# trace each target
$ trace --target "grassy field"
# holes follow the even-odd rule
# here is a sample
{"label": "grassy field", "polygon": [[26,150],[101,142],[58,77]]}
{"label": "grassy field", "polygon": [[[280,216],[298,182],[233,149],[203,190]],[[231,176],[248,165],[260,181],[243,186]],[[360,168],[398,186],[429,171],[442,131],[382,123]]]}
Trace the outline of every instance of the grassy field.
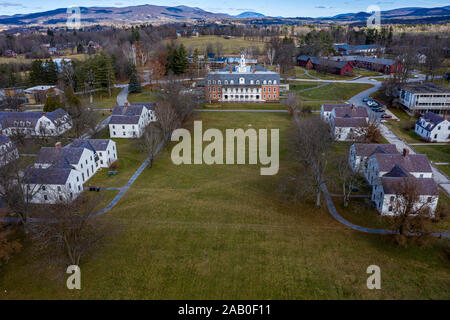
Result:
{"label": "grassy field", "polygon": [[430,161],[437,162],[450,162],[450,145],[420,145],[415,146],[412,146],[414,150],[418,153],[422,153],[427,155]]}
{"label": "grassy field", "polygon": [[[407,299],[449,299],[450,273],[442,248],[449,242],[442,239],[425,248],[410,245],[406,248],[396,247],[384,237],[356,232],[335,221],[326,210],[315,209],[310,203],[294,204],[285,200],[279,190],[286,173],[297,164],[290,159],[286,133],[293,124],[287,113],[213,113],[203,112],[198,115],[203,121],[203,128],[280,128],[280,172],[274,176],[260,176],[259,165],[220,166],[194,165],[174,166],[166,149],[158,155],[153,169],[147,168],[116,207],[101,218],[109,220],[120,226],[120,231],[106,239],[103,247],[81,264],[82,276],[82,290],[74,292],[66,289],[65,280],[59,281],[54,273],[36,271],[28,257],[28,248],[15,256],[0,274],[0,299],[62,299],[277,299]],[[382,273],[382,290],[368,290],[366,268],[373,264],[380,266]],[[119,158],[125,156],[126,150],[119,149]]]}
{"label": "grassy field", "polygon": [[350,99],[353,96],[360,92],[368,89],[373,86],[369,84],[353,83],[331,83],[327,85],[319,88],[306,91],[302,92],[299,92],[299,96],[306,100],[331,100],[342,101]]}
{"label": "grassy field", "polygon": [[409,128],[413,128],[413,124],[418,120],[413,116],[411,116],[401,110],[393,108],[388,108],[392,113],[400,119],[400,121],[389,121],[385,123],[395,134],[408,143],[417,143],[424,142],[420,138],[414,131],[414,129],[406,129]]}
{"label": "grassy field", "polygon": [[111,96],[109,96],[108,92],[103,91],[95,92],[93,94],[93,104],[90,104],[89,95],[89,94],[79,96],[84,107],[85,106],[90,107],[96,109],[111,109],[115,106],[117,105],[117,96],[121,89],[119,88],[112,88],[111,91]]}
{"label": "grassy field", "polygon": [[356,77],[357,76],[361,76],[365,77],[369,76],[379,76],[383,74],[378,72],[363,69],[355,68],[354,67],[353,71]]}
{"label": "grassy field", "polygon": [[440,165],[436,167],[445,174],[446,174],[446,176],[450,178],[450,165]]}
{"label": "grassy field", "polygon": [[204,109],[237,109],[252,110],[256,109],[263,110],[281,110],[286,109],[285,105],[281,103],[215,103],[211,104],[203,104],[202,107]]}
{"label": "grassy field", "polygon": [[[12,63],[16,64],[29,64],[31,63],[33,59],[25,58],[25,55],[18,55],[18,56],[14,58],[2,57],[0,55],[0,64],[8,64]],[[66,54],[68,55],[55,56],[51,58],[68,58],[74,60],[84,61],[88,58],[88,54],[76,54],[70,55],[72,54]]]}
{"label": "grassy field", "polygon": [[252,41],[241,38],[226,39],[219,36],[212,36],[201,36],[197,38],[181,38],[174,41],[177,43],[181,43],[185,46],[188,51],[193,51],[197,48],[201,54],[205,54],[208,45],[212,45],[213,51],[216,51],[217,46],[218,42],[222,47],[222,54],[240,54],[243,48],[253,47],[257,47],[261,50],[264,50],[265,43],[260,41]]}
{"label": "grassy field", "polygon": [[140,102],[144,103],[145,102],[155,102],[156,100],[156,95],[149,91],[143,91],[140,93],[133,93],[128,95],[128,101],[131,103],[135,103]]}

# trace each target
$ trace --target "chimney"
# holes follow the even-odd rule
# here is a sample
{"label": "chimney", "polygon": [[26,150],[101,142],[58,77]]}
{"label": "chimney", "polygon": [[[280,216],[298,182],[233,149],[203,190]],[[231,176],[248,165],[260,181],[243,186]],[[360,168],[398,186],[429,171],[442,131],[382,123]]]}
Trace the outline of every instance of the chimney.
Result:
{"label": "chimney", "polygon": [[277,69],[276,69],[278,74],[280,74],[280,67],[281,66],[277,65]]}
{"label": "chimney", "polygon": [[43,112],[42,115],[45,116],[46,116],[46,112]]}
{"label": "chimney", "polygon": [[230,66],[230,73],[232,73],[232,66]]}
{"label": "chimney", "polygon": [[61,149],[62,147],[62,143],[60,142],[56,142],[55,145],[56,150],[57,149]]}
{"label": "chimney", "polygon": [[406,148],[404,148],[402,154],[405,158],[406,157],[409,155],[409,150]]}
{"label": "chimney", "polygon": [[264,63],[264,69],[266,69],[266,63]]}
{"label": "chimney", "polygon": [[254,74],[256,70],[256,68],[255,64],[252,68],[253,72]]}
{"label": "chimney", "polygon": [[128,107],[128,102],[126,100],[124,103],[124,107]]}

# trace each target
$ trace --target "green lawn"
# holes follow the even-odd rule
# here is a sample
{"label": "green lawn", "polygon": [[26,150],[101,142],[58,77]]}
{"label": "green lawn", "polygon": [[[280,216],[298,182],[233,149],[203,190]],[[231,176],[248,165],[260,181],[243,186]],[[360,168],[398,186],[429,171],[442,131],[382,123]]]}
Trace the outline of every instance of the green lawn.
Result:
{"label": "green lawn", "polygon": [[155,102],[156,100],[156,95],[149,91],[144,91],[140,93],[133,93],[128,95],[128,101],[132,103],[133,103],[142,102],[140,103]]}
{"label": "green lawn", "polygon": [[436,166],[436,167],[450,178],[450,165],[438,165],[440,166]]}
{"label": "green lawn", "polygon": [[299,96],[306,100],[337,100],[335,101],[347,100],[355,95],[360,92],[368,89],[373,86],[369,84],[353,83],[331,83],[327,85],[319,88],[306,91],[302,92],[299,92]]}
{"label": "green lawn", "polygon": [[356,76],[361,76],[365,77],[369,76],[378,76],[382,75],[381,73],[373,71],[363,69],[355,68],[354,67],[353,71]]}
{"label": "green lawn", "polygon": [[120,171],[117,175],[108,176],[108,169],[104,168],[100,169],[88,182],[89,185],[101,187],[121,187],[125,185],[146,157],[139,149],[137,140],[131,139],[113,139],[116,143],[117,148],[118,162],[119,168],[114,170]]}
{"label": "green lawn", "polygon": [[219,36],[209,35],[207,36],[201,36],[197,38],[193,37],[189,38],[180,38],[174,41],[177,43],[181,43],[187,48],[185,49],[193,51],[197,48],[201,54],[205,54],[208,44],[212,46],[214,52],[216,52],[218,42],[221,46],[221,54],[240,54],[243,48],[256,47],[260,50],[264,50],[265,43],[261,41],[253,41],[244,39],[239,37],[230,39],[226,39]]}
{"label": "green lawn", "polygon": [[111,109],[115,106],[117,105],[117,96],[121,89],[122,88],[112,88],[111,91],[111,96],[109,96],[108,92],[103,91],[95,92],[93,94],[93,102],[94,103],[90,104],[90,99],[89,94],[84,95],[80,95],[79,98],[81,99],[82,103],[83,106],[90,107],[96,109],[104,109],[106,108]]}
{"label": "green lawn", "polygon": [[412,146],[417,153],[426,154],[431,162],[450,162],[450,145],[422,145],[418,146]]}
{"label": "green lawn", "polygon": [[211,104],[203,104],[202,107],[204,109],[242,109],[246,110],[246,109],[250,110],[254,109],[265,110],[275,110],[286,109],[285,105],[281,103],[215,103]]}
{"label": "green lawn", "polygon": [[385,123],[395,134],[408,143],[419,143],[424,142],[414,131],[414,125],[417,120],[414,116],[411,116],[401,110],[393,108],[388,108],[392,113],[400,119],[400,121],[389,121]]}
{"label": "green lawn", "polygon": [[[246,299],[449,299],[450,273],[442,249],[449,241],[442,239],[425,248],[410,245],[406,248],[400,248],[390,243],[385,237],[353,231],[333,219],[325,209],[317,210],[309,202],[295,204],[286,201],[279,190],[286,173],[296,164],[290,157],[287,132],[293,124],[287,113],[229,113],[203,112],[198,114],[205,128],[279,128],[281,135],[280,155],[281,159],[279,174],[274,176],[260,176],[259,165],[185,165],[177,166],[172,163],[166,149],[158,155],[153,169],[147,168],[114,209],[102,217],[120,226],[119,231],[105,240],[105,245],[81,264],[82,276],[82,291],[70,291],[65,288],[65,273],[59,282],[55,273],[37,271],[30,260],[27,248],[11,259],[0,275],[0,299]],[[382,273],[382,290],[368,290],[366,268],[373,264],[380,266]],[[126,151],[119,149],[119,158],[125,156]],[[130,148],[130,158],[136,156]]]}
{"label": "green lawn", "polygon": [[317,82],[300,82],[292,83],[292,81],[289,85],[290,90],[299,91],[316,87],[322,84],[323,83]]}

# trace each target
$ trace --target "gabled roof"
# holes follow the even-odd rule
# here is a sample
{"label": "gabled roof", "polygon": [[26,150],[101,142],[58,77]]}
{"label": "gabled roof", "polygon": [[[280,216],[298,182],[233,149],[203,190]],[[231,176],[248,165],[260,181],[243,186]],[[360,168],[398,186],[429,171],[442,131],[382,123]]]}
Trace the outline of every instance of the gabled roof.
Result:
{"label": "gabled roof", "polygon": [[382,154],[378,153],[371,156],[375,158],[377,163],[380,171],[389,172],[396,164],[400,166],[404,169],[411,173],[413,172],[417,173],[424,172],[428,173],[432,172],[431,165],[426,155],[420,154],[410,154],[405,156],[400,154]]}
{"label": "gabled roof", "polygon": [[397,164],[395,164],[393,168],[387,173],[382,176],[385,177],[396,177],[398,178],[411,176],[408,172],[399,165]]}
{"label": "gabled roof", "polygon": [[44,184],[61,185],[65,185],[73,169],[53,167],[42,169],[44,168],[30,168],[25,171],[24,178],[24,182],[30,184]]}
{"label": "gabled roof", "polygon": [[63,148],[49,147],[42,147],[36,159],[35,163],[38,164],[52,164],[50,165],[56,164],[61,161],[66,161],[70,164],[74,165],[78,164],[83,153],[85,148],[75,148],[67,147]]}
{"label": "gabled roof", "polygon": [[437,185],[432,178],[421,178],[407,177],[409,178],[401,177],[402,178],[394,177],[383,177],[379,180],[381,180],[381,184],[383,188],[384,194],[396,194],[398,189],[401,185],[403,179],[411,179],[410,183],[416,183],[418,195],[429,196],[435,196],[439,195],[438,189]]}
{"label": "gabled roof", "polygon": [[347,118],[341,117],[343,118],[335,118],[333,122],[335,127],[355,128],[360,127],[366,127],[368,126],[367,121],[363,118],[353,118],[349,117]]}
{"label": "gabled roof", "polygon": [[347,107],[350,105],[346,104],[322,104],[322,105],[324,112],[331,112],[334,108]]}
{"label": "gabled roof", "polygon": [[93,151],[105,151],[112,140],[108,139],[74,139],[71,143],[66,146],[67,147],[81,147],[90,146],[90,149],[91,147]]}
{"label": "gabled roof", "polygon": [[138,124],[140,119],[140,116],[128,116],[113,115],[110,119],[109,124]]}
{"label": "gabled roof", "polygon": [[53,111],[45,113],[37,112],[0,112],[0,124],[2,128],[16,127],[15,121],[22,121],[25,125],[22,127],[34,128],[40,118],[44,116],[53,122],[57,126],[68,121],[62,120],[67,115],[70,122],[70,117],[66,111],[62,109],[57,109]]}
{"label": "gabled roof", "polygon": [[[417,125],[426,130],[429,131],[433,130],[435,126],[444,121],[444,118],[432,112],[428,112],[421,116],[416,123]],[[422,124],[422,120],[424,120],[426,121],[426,125],[424,127]]]}
{"label": "gabled roof", "polygon": [[353,118],[367,118],[368,114],[367,109],[363,107],[359,107],[345,106],[346,107],[339,108],[335,108],[334,110],[335,116],[336,118],[341,117],[343,117],[347,115],[351,116]]}
{"label": "gabled roof", "polygon": [[393,144],[372,144],[356,143],[355,145],[354,143],[355,149],[355,151],[357,156],[368,157],[376,153],[378,153],[397,154],[397,150],[395,145]]}

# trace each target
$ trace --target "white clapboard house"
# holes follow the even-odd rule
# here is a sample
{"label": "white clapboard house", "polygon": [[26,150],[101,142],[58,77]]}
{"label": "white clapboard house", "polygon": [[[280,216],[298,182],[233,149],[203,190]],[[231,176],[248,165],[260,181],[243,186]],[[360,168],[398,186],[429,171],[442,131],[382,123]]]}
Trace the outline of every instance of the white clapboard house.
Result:
{"label": "white clapboard house", "polygon": [[395,144],[385,144],[363,143],[356,143],[351,146],[349,152],[349,164],[353,171],[357,171],[363,173],[367,168],[368,162],[368,158],[373,155],[378,153],[385,154],[398,154]]}
{"label": "white clapboard house", "polygon": [[72,128],[72,120],[69,114],[64,109],[58,109],[51,112],[0,112],[0,131],[4,134],[8,136],[19,134],[30,136],[59,136]]}
{"label": "white clapboard house", "polygon": [[432,112],[427,112],[419,118],[415,125],[415,132],[420,136],[426,140],[432,142],[450,142],[450,122],[447,116],[442,117]]}
{"label": "white clapboard house", "polygon": [[156,103],[133,103],[130,105],[126,104],[122,106],[114,106],[109,124],[110,138],[137,138],[141,137],[146,126],[151,122],[156,120],[155,111],[154,113]]}

